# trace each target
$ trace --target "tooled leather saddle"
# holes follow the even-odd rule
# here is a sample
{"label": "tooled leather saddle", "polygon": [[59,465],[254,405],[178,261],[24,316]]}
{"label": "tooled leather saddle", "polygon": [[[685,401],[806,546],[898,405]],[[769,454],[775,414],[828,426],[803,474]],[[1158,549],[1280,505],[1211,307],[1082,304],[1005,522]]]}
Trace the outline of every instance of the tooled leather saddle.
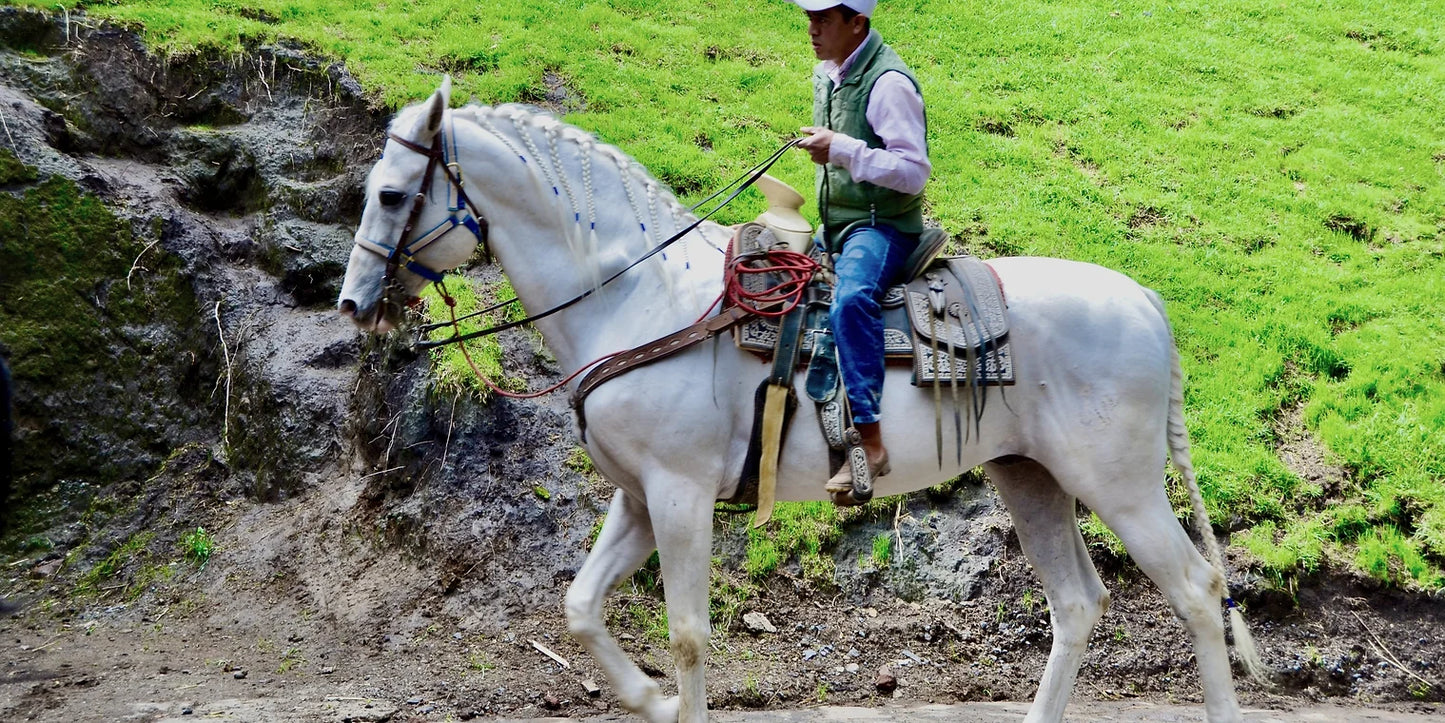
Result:
{"label": "tooled leather saddle", "polygon": [[[973,256],[938,257],[947,236],[938,228],[926,231],[908,264],[905,283],[890,288],[881,301],[884,312],[885,359],[891,364],[911,364],[913,385],[934,389],[939,465],[943,457],[942,421],[945,394],[952,403],[957,453],[960,458],[965,435],[961,421],[961,404],[968,404],[973,430],[981,420],[988,386],[1011,385],[1015,381],[1006,306],[1001,286],[991,267]],[[806,370],[806,392],[817,406],[820,427],[833,453],[832,464],[840,464],[848,446],[846,401],[828,317],[833,288],[831,272],[818,273],[806,292],[805,302],[795,314],[781,318],[749,317],[732,329],[737,346],[775,361],[774,377],[779,377],[777,359],[796,359],[792,367]],[[768,225],[757,222],[741,225],[732,244],[735,255],[758,253],[783,243]],[[737,494],[726,502],[749,504],[757,497],[761,420],[757,423]],[[741,278],[757,292],[780,281],[761,274]],[[814,257],[830,267],[815,248]]]}

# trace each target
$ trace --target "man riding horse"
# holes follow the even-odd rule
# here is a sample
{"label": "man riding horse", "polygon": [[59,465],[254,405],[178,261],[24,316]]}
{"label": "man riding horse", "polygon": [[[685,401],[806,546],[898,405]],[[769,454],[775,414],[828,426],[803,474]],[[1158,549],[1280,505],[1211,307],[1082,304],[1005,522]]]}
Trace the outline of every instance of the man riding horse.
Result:
{"label": "man riding horse", "polygon": [[[798,144],[818,164],[817,183],[822,242],[835,259],[836,286],[830,317],[851,415],[867,455],[869,470],[875,478],[890,472],[888,453],[883,441],[879,409],[884,377],[884,330],[880,297],[890,286],[899,283],[909,256],[917,246],[923,229],[922,193],[932,169],[927,153],[925,112],[917,81],[905,64],[870,26],[877,0],[791,0],[807,13],[813,50],[820,63],[815,67],[813,125],[800,129],[808,136]],[[846,493],[852,489],[851,466],[845,463],[827,483],[829,493]]]}
{"label": "man riding horse", "polygon": [[[706,661],[710,646],[709,598],[715,501],[740,485],[755,424],[756,391],[772,374],[752,353],[717,336],[742,316],[722,311],[697,324],[698,314],[728,289],[722,242],[729,230],[695,215],[625,153],[581,130],[521,105],[450,107],[450,81],[444,81],[429,100],[402,110],[390,124],[384,153],[368,175],[365,205],[337,308],[368,331],[386,332],[430,279],[465,264],[484,242],[527,309],[548,309],[531,317],[562,369],[586,370],[602,358],[634,364],[590,387],[585,448],[600,473],[617,486],[595,544],[565,595],[568,626],[612,682],[622,705],[652,723],[705,723],[708,716]],[[1089,263],[1020,256],[987,261],[989,282],[1008,289],[1010,404],[977,408],[973,438],[945,465],[937,423],[932,440],[919,432],[939,406],[939,390],[894,388],[886,402],[898,470],[877,485],[882,496],[921,490],[983,465],[1014,521],[1020,546],[1038,573],[1051,611],[1052,644],[1028,720],[1061,722],[1092,635],[1110,600],[1076,523],[1081,500],[1114,531],[1142,570],[1157,583],[1192,636],[1207,716],[1212,723],[1242,722],[1218,604],[1228,597],[1225,570],[1193,468],[1184,416],[1183,372],[1162,298],[1122,274]],[[824,235],[840,254],[840,273],[849,277],[854,251],[873,264],[864,288],[875,290],[922,227],[917,195],[927,177],[921,102],[905,68],[867,26],[874,2],[846,1],[865,21],[829,6],[809,20],[819,57],[832,62],[820,67],[820,105],[807,148],[824,167],[819,181]],[[673,697],[628,657],[606,628],[605,597],[656,551],[665,579],[669,647],[677,669]],[[826,499],[817,460],[836,449],[822,434],[792,434],[778,441],[776,500]],[[1181,526],[1164,484],[1165,459],[1172,459],[1195,510],[1192,517],[1210,555],[1204,558]],[[1265,674],[1237,607],[1227,601],[1236,646],[1251,673]],[[875,407],[866,396],[852,414],[864,423],[879,471],[887,468]],[[911,187],[868,174],[868,155],[921,171]],[[598,298],[599,271],[621,259],[630,282]],[[931,329],[934,360],[921,370],[956,369],[937,349],[967,335]],[[673,240],[695,253],[659,254],[657,217],[672,221]],[[897,131],[895,111],[911,103],[916,110],[910,144]],[[907,311],[938,316],[932,280],[919,305],[909,296]],[[915,95],[874,104],[882,89],[901,79]],[[574,402],[580,411],[586,379],[575,381]],[[964,360],[974,379],[983,356]],[[910,370],[889,368],[899,387]],[[849,452],[866,474],[868,455]]]}

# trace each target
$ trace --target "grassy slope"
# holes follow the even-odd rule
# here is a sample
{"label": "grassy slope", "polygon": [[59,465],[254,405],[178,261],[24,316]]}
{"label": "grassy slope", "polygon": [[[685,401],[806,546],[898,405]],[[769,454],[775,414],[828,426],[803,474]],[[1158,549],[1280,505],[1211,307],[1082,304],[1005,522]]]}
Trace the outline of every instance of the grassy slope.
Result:
{"label": "grassy slope", "polygon": [[[1445,123],[1438,108],[1445,91],[1445,26],[1427,0],[1380,4],[1362,0],[1204,3],[887,0],[875,24],[917,71],[928,99],[935,175],[928,191],[932,214],[984,252],[1059,255],[1106,264],[1158,289],[1169,302],[1189,378],[1188,407],[1203,486],[1216,519],[1260,522],[1241,539],[1266,567],[1283,573],[1335,556],[1396,582],[1439,588],[1445,557],[1445,283]],[[685,195],[696,196],[774,149],[810,116],[809,55],[801,12],[781,0],[718,3],[701,0],[343,3],[121,0],[87,9],[93,15],[143,23],[153,43],[179,52],[195,46],[239,47],[240,39],[295,38],[344,61],[365,86],[389,104],[416,99],[433,89],[442,69],[455,75],[459,94],[487,102],[541,99],[544,71],[560,76],[585,105],[567,118],[629,151]],[[1351,475],[1341,489],[1322,490],[1289,472],[1276,453],[1278,417],[1301,404],[1306,424]],[[810,166],[796,153],[776,172],[802,189],[810,186]]]}

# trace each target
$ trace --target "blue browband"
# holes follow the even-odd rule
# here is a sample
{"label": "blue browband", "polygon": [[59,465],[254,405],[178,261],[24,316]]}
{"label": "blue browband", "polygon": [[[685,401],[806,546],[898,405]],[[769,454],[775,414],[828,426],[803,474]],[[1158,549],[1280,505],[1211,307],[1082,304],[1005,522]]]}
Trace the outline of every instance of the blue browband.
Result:
{"label": "blue browband", "polygon": [[[354,240],[357,246],[386,258],[388,263],[403,268],[431,282],[442,282],[444,272],[430,268],[416,259],[416,255],[433,242],[461,226],[472,232],[484,249],[487,241],[486,226],[471,212],[472,205],[466,195],[459,165],[449,159],[457,156],[455,132],[449,132],[445,123],[436,144],[429,149],[392,134],[387,136],[403,147],[431,158],[420,190],[415,196],[412,214],[403,232],[403,240],[400,246],[396,247],[358,235]],[[449,217],[406,243],[405,238],[421,211],[438,160],[448,178],[448,197]]]}

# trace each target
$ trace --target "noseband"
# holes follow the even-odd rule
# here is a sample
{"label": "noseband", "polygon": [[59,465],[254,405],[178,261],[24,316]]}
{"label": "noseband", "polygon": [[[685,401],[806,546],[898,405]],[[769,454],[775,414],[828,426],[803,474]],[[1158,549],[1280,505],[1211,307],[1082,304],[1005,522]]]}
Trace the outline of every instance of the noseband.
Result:
{"label": "noseband", "polygon": [[[357,235],[355,242],[357,246],[383,257],[387,260],[383,280],[383,297],[377,309],[377,320],[383,318],[386,307],[391,306],[401,309],[406,303],[404,288],[397,277],[397,272],[402,267],[433,283],[441,283],[444,272],[427,266],[416,258],[417,253],[459,226],[464,226],[475,235],[488,263],[492,261],[488,242],[488,221],[476,209],[466,194],[458,163],[448,158],[456,158],[455,133],[451,134],[450,149],[447,140],[448,134],[445,129],[437,134],[430,149],[388,131],[387,137],[402,147],[428,157],[428,164],[419,189],[413,198],[412,208],[397,243],[392,246]],[[435,172],[439,166],[448,178],[448,196],[449,216],[430,229],[410,239],[412,232],[427,204]]]}

